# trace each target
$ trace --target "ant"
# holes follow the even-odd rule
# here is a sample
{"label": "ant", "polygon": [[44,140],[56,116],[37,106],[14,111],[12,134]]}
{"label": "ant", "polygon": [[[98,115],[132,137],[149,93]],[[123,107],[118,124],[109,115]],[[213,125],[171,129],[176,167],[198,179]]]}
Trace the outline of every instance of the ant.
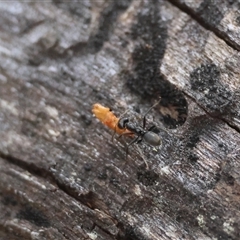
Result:
{"label": "ant", "polygon": [[149,112],[157,105],[158,105],[161,100],[160,98],[153,106],[149,108],[145,114],[143,116],[143,122],[142,126],[139,126],[129,121],[129,118],[122,117],[118,118],[114,115],[110,109],[105,107],[100,104],[97,103],[93,105],[93,107],[92,111],[99,120],[104,124],[110,128],[114,130],[114,132],[112,136],[112,140],[114,138],[114,134],[117,133],[121,136],[126,135],[133,137],[135,135],[136,137],[127,145],[126,150],[126,158],[128,155],[128,151],[130,146],[135,143],[139,143],[143,140],[148,144],[152,146],[157,146],[161,145],[161,139],[158,134],[157,134],[152,131],[155,126],[153,126],[147,129],[145,129],[146,125],[146,117]]}
{"label": "ant", "polygon": [[146,130],[145,128],[146,126],[146,117],[149,112],[157,105],[159,104],[160,100],[159,101],[155,103],[152,107],[151,106],[143,116],[143,123],[142,127],[135,124],[129,121],[129,118],[120,118],[118,122],[117,127],[120,129],[125,129],[131,132],[129,133],[123,133],[119,136],[121,137],[123,135],[128,135],[133,133],[137,136],[127,145],[126,150],[126,157],[128,154],[128,150],[130,146],[136,142],[139,143],[143,140],[148,144],[152,146],[157,146],[161,145],[161,139],[158,134],[157,134],[152,131],[155,127],[156,126],[152,126]]}

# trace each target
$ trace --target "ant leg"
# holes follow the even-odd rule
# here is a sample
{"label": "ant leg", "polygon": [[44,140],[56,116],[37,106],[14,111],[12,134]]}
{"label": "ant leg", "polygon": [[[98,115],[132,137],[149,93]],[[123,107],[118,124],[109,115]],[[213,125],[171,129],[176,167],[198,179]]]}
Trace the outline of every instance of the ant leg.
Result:
{"label": "ant leg", "polygon": [[[136,142],[139,143],[142,141],[142,137],[141,139],[139,136],[137,137],[131,141],[128,145],[126,149],[126,159],[128,155],[128,150],[129,146],[130,146],[134,143]],[[138,145],[136,145],[137,148],[139,153],[141,156],[146,166],[147,171],[149,168],[148,164],[144,156],[142,151]]]}
{"label": "ant leg", "polygon": [[[119,139],[124,135],[125,136],[130,136],[134,134],[130,132],[126,132],[121,134],[116,138]],[[112,134],[112,142],[114,140],[115,132]]]}
{"label": "ant leg", "polygon": [[114,137],[116,132],[116,126],[115,124],[115,128],[111,138],[112,142],[114,141]]}
{"label": "ant leg", "polygon": [[140,155],[141,155],[142,158],[146,166],[147,171],[149,168],[148,164],[144,156],[142,151],[138,145],[136,145]]}
{"label": "ant leg", "polygon": [[127,145],[126,150],[126,160],[128,155],[128,150],[130,146],[134,143],[138,141],[140,136],[138,136],[135,138]]}
{"label": "ant leg", "polygon": [[116,138],[118,139],[124,135],[125,136],[130,136],[134,134],[135,133],[129,132],[125,132],[121,134]]}
{"label": "ant leg", "polygon": [[150,127],[150,129],[149,127],[147,131],[151,131],[155,128],[157,127],[154,125]]}
{"label": "ant leg", "polygon": [[143,128],[145,128],[146,124],[146,115],[156,106],[160,103],[161,99],[161,97],[154,105],[147,110],[147,111],[143,116]]}

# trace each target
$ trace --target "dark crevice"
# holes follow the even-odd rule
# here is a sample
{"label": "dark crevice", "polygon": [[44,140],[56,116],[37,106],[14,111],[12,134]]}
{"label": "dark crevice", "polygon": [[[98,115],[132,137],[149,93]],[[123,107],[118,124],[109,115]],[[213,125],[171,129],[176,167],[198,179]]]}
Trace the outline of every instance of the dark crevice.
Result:
{"label": "dark crevice", "polygon": [[17,213],[16,217],[19,219],[23,219],[26,220],[30,222],[38,227],[42,227],[47,228],[51,227],[51,224],[48,219],[46,215],[45,217],[45,214],[31,206],[25,206]]}
{"label": "dark crevice", "polygon": [[45,20],[40,20],[35,22],[31,22],[24,28],[26,29],[23,29],[22,33],[23,35],[28,34],[32,31],[33,31],[39,26],[43,24],[44,24]]}
{"label": "dark crevice", "polygon": [[56,186],[61,190],[71,197],[80,202],[85,206],[93,210],[97,208],[104,212],[107,215],[109,215],[109,218],[112,218],[109,213],[105,204],[95,193],[91,191],[87,192],[84,194],[79,194],[79,192],[75,189],[74,188],[69,186],[64,183],[59,179],[56,178],[53,173],[44,168],[39,167],[33,164],[25,162],[23,160],[10,155],[0,152],[0,157],[8,162],[21,168],[28,171],[30,173],[35,176],[42,178],[44,178],[44,180],[47,180],[52,184]]}
{"label": "dark crevice", "polygon": [[159,120],[168,128],[176,128],[185,122],[188,110],[187,102],[180,91],[173,85],[161,74],[159,66],[164,56],[166,48],[168,36],[168,32],[166,23],[163,19],[159,11],[161,4],[156,1],[146,1],[142,7],[145,10],[137,13],[134,22],[131,27],[130,38],[135,42],[135,46],[131,56],[131,69],[123,73],[121,77],[128,89],[134,94],[139,96],[142,102],[147,102],[152,104],[155,101],[161,96],[161,101],[158,107],[160,109]]}
{"label": "dark crevice", "polygon": [[240,133],[240,129],[236,126],[230,123],[225,119],[221,117],[214,115],[208,112],[207,109],[206,109],[201,105],[197,102],[195,98],[191,96],[187,93],[184,91],[181,92],[187,97],[190,98],[193,102],[197,104],[198,107],[206,113],[209,117],[217,119],[223,121],[225,123],[231,128],[235,130],[239,133]]}
{"label": "dark crevice", "polygon": [[50,172],[46,171],[46,169],[38,167],[36,165],[28,163],[24,161],[23,160],[10,155],[0,152],[0,157],[7,161],[8,162],[21,168],[28,171],[30,173],[35,176],[37,176],[48,180],[51,184],[56,185],[56,182],[53,176]]}
{"label": "dark crevice", "polygon": [[92,32],[88,40],[88,52],[92,53],[96,53],[100,51],[104,44],[104,43],[108,41],[112,33],[114,25],[117,20],[118,16],[128,8],[131,3],[131,1],[121,0],[119,1],[109,1],[109,3],[107,7],[102,10],[99,20],[99,24],[98,28],[96,32]]}
{"label": "dark crevice", "polygon": [[221,31],[214,26],[209,23],[199,15],[195,11],[184,4],[180,3],[179,1],[173,0],[168,0],[171,4],[178,8],[182,11],[187,14],[193,19],[196,21],[203,27],[207,30],[211,31],[212,32],[219,38],[224,41],[225,41],[226,44],[235,50],[236,50],[240,51],[240,45],[230,39],[230,38],[226,32]]}
{"label": "dark crevice", "polygon": [[230,123],[225,119],[224,118],[220,118],[220,120],[221,120],[225,123],[230,127],[237,131],[239,133],[240,133],[240,129],[236,126]]}
{"label": "dark crevice", "polygon": [[100,225],[96,223],[95,222],[92,230],[93,232],[94,230],[94,228],[97,227],[107,235],[112,236],[114,235],[109,231],[106,229],[105,229]]}
{"label": "dark crevice", "polygon": [[[24,162],[23,160],[0,152],[0,157],[8,162],[28,171],[30,173],[35,176],[46,179],[52,184],[58,186],[58,188],[69,196],[73,198],[78,201],[86,207],[91,209],[92,210],[98,209],[105,213],[113,222],[117,224],[118,223],[117,219],[114,219],[110,214],[107,209],[107,207],[105,204],[94,192],[90,191],[85,194],[79,194],[76,189],[74,189],[58,180],[52,173],[43,168],[40,168],[35,165]],[[112,233],[99,224],[95,223],[95,225],[108,235],[112,236]],[[44,218],[39,224],[45,224],[44,226],[47,224]],[[18,215],[22,218],[26,217],[26,216],[22,214]],[[30,220],[32,221],[34,220],[33,216]],[[37,213],[34,212],[36,216]]]}

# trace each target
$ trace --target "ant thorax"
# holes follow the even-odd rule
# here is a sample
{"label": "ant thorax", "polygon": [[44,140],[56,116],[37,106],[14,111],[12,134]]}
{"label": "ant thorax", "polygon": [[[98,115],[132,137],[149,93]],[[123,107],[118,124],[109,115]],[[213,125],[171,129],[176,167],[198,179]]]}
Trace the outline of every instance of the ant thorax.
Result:
{"label": "ant thorax", "polygon": [[118,124],[118,128],[122,129],[126,129],[135,134],[136,136],[137,141],[139,142],[143,140],[150,145],[155,146],[157,146],[161,144],[161,140],[159,136],[155,133],[151,131],[151,127],[150,129],[144,129],[146,120],[143,125],[144,126],[137,125],[137,123],[130,121],[129,118],[125,117],[123,117],[119,119]]}

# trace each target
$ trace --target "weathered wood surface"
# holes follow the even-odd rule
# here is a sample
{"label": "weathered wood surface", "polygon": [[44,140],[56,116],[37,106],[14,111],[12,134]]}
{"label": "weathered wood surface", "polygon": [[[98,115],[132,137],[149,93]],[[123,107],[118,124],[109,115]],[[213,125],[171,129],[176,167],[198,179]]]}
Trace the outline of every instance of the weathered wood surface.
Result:
{"label": "weathered wood surface", "polygon": [[[62,3],[55,2],[27,3],[16,2],[12,3],[0,2],[0,59],[0,138],[0,239],[193,239],[240,239],[240,53],[240,12],[239,1],[172,1],[86,1]],[[117,116],[129,108],[128,115],[135,116],[149,108],[160,95],[163,101],[148,116],[158,127],[168,129],[158,131],[163,141],[159,150],[139,143],[142,155],[134,145],[130,150],[129,160],[125,161],[124,138],[111,142],[111,131],[102,125],[91,115],[92,103],[99,102],[114,109]],[[142,154],[148,162],[149,170],[144,165]]]}

